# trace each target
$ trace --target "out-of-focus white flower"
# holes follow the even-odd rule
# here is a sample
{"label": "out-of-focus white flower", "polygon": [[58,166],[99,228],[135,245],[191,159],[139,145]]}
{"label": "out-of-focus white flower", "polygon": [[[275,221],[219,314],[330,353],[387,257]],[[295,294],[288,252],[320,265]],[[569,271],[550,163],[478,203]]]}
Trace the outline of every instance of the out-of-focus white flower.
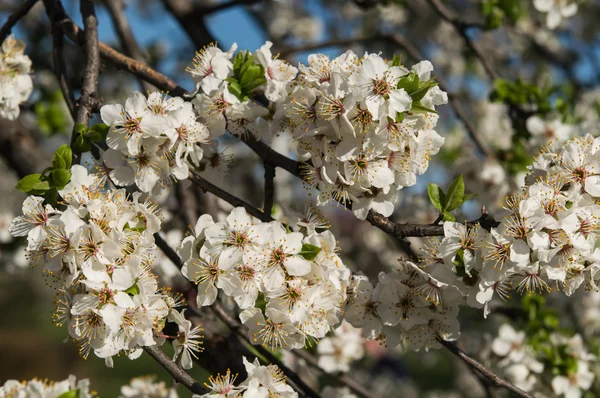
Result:
{"label": "out-of-focus white flower", "polygon": [[546,13],[546,24],[549,29],[555,29],[561,24],[562,20],[574,16],[578,10],[578,5],[576,0],[534,0],[533,2],[534,6],[539,12]]}
{"label": "out-of-focus white flower", "polygon": [[12,34],[4,40],[0,49],[0,117],[13,120],[18,117],[20,112],[19,105],[28,99],[33,89],[33,83],[30,76],[31,68],[31,61],[29,57],[24,55],[25,43],[21,40],[16,40]]}

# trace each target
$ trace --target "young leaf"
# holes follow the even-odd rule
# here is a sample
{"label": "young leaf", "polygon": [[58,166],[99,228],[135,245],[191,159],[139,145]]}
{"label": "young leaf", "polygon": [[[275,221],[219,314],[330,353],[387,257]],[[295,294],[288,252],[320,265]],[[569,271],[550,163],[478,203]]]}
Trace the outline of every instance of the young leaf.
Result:
{"label": "young leaf", "polygon": [[66,169],[54,169],[51,175],[52,180],[53,184],[56,188],[61,189],[70,181],[71,177],[71,171]]}
{"label": "young leaf", "polygon": [[442,221],[449,221],[453,222],[457,220],[456,219],[455,216],[450,213],[446,211],[445,211],[443,216]]}
{"label": "young leaf", "polygon": [[70,169],[72,161],[72,152],[69,146],[65,144],[58,148],[53,157],[52,164],[55,169]]}
{"label": "young leaf", "polygon": [[87,152],[91,150],[91,146],[92,144],[90,140],[86,138],[83,134],[79,134],[81,135],[78,135],[73,144],[74,149],[78,152],[82,153]]}
{"label": "young leaf", "polygon": [[75,125],[75,133],[80,134],[84,134],[86,133],[88,128],[87,127],[85,124],[79,123]]}
{"label": "young leaf", "polygon": [[49,182],[47,181],[39,181],[32,186],[32,188],[30,192],[33,193],[33,192],[38,193],[48,191],[50,188]]}
{"label": "young leaf", "polygon": [[90,128],[85,135],[86,138],[91,141],[94,142],[104,141],[106,139],[110,126],[103,123],[97,123],[90,127]]}
{"label": "young leaf", "polygon": [[400,66],[401,64],[402,59],[395,54],[394,55],[390,66]]}
{"label": "young leaf", "polygon": [[435,82],[433,79],[424,82],[420,82],[417,90],[410,94],[411,98],[415,101],[420,101],[427,93],[431,88],[435,87],[439,83]]}
{"label": "young leaf", "polygon": [[428,192],[429,198],[431,202],[434,206],[437,209],[441,212],[443,211],[445,204],[445,196],[443,191],[437,184],[433,183],[429,183],[428,188]]}
{"label": "young leaf", "polygon": [[41,180],[41,174],[37,173],[39,174],[31,174],[24,177],[17,183],[16,188],[17,189],[21,191],[26,193],[30,192],[35,184],[40,182]]}
{"label": "young leaf", "polygon": [[243,96],[242,90],[240,84],[236,82],[233,82],[228,85],[228,89],[230,93],[237,97],[237,98],[241,100]]}
{"label": "young leaf", "polygon": [[46,191],[45,191],[44,195],[46,202],[54,206],[57,202],[58,196],[58,189],[55,187],[53,187]]}
{"label": "young leaf", "polygon": [[477,196],[477,194],[464,194],[463,199],[461,205],[471,199]]}
{"label": "young leaf", "polygon": [[253,81],[262,77],[264,78],[264,68],[260,65],[255,65],[253,64],[248,67],[241,77],[240,84],[243,88],[249,83]]}
{"label": "young leaf", "polygon": [[419,87],[419,76],[415,73],[412,72],[402,77],[398,82],[397,87],[399,89],[403,89],[409,94],[415,92]]}
{"label": "young leaf", "polygon": [[437,114],[437,111],[434,110],[426,107],[421,104],[420,101],[414,101],[413,100],[411,109],[412,111],[425,112],[433,113]]}
{"label": "young leaf", "polygon": [[79,398],[80,394],[79,391],[81,390],[77,389],[75,389],[63,393],[56,398]]}
{"label": "young leaf", "polygon": [[321,250],[321,248],[320,247],[309,244],[303,244],[302,246],[302,250],[298,254],[305,258],[305,259],[310,261],[314,260]]}
{"label": "young leaf", "polygon": [[124,291],[126,293],[130,295],[139,295],[140,291],[140,290],[137,284],[134,283],[134,284]]}
{"label": "young leaf", "polygon": [[446,211],[451,211],[459,207],[463,203],[464,189],[464,182],[462,174],[455,178],[448,189],[446,205],[444,209]]}

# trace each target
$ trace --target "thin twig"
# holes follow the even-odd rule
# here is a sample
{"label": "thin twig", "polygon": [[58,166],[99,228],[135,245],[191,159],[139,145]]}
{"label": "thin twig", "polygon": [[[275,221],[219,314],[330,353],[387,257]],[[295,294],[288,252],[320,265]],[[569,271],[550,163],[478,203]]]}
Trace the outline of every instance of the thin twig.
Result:
{"label": "thin twig", "polygon": [[223,11],[233,7],[240,6],[249,6],[258,3],[262,2],[264,0],[230,0],[207,6],[203,5],[196,6],[191,13],[195,18],[201,18],[217,12]]}
{"label": "thin twig", "polygon": [[25,0],[21,5],[17,7],[0,29],[0,45],[10,34],[12,29],[20,19],[24,17],[31,9],[37,2],[39,0]]}
{"label": "thin twig", "polygon": [[450,23],[463,39],[465,43],[473,52],[476,56],[488,75],[493,81],[500,78],[499,74],[492,65],[489,58],[483,52],[477,43],[470,38],[467,32],[468,29],[472,27],[481,27],[481,25],[477,23],[469,23],[462,20],[452,11],[443,5],[440,0],[428,0],[428,1],[436,12],[445,20]]}
{"label": "thin twig", "polygon": [[54,69],[62,95],[73,120],[75,120],[75,101],[73,92],[70,87],[66,73],[66,66],[64,60],[64,35],[62,30],[53,24],[51,29],[53,42],[53,50],[52,52]]}
{"label": "thin twig", "polygon": [[505,388],[517,396],[527,398],[532,398],[534,397],[496,374],[491,370],[462,351],[454,344],[440,338],[438,340],[442,346],[446,348],[452,353],[462,360],[468,365],[474,368],[484,376],[492,383],[496,386]]}
{"label": "thin twig", "polygon": [[249,214],[260,219],[261,221],[266,222],[272,221],[271,215],[261,211],[260,210],[239,198],[225,191],[204,179],[196,173],[193,173],[189,180],[204,190],[212,193],[218,197],[226,201],[234,207],[244,207]]}
{"label": "thin twig", "polygon": [[147,346],[143,349],[162,366],[166,370],[170,373],[172,377],[187,388],[187,389],[196,394],[205,394],[209,392],[207,388],[193,378],[184,370],[178,365],[159,348],[156,346]]}
{"label": "thin twig", "polygon": [[270,215],[274,204],[275,189],[274,185],[275,167],[268,162],[264,162],[264,179],[265,183],[264,190],[264,201],[263,212]]}
{"label": "thin twig", "polygon": [[[121,46],[125,54],[140,62],[145,62],[145,59],[141,50],[135,38],[124,13],[124,5],[123,0],[103,0],[108,10],[110,15]],[[140,85],[144,91],[151,91],[154,87],[144,80],[138,77]]]}
{"label": "thin twig", "polygon": [[320,398],[320,395],[317,393],[302,380],[297,373],[288,367],[265,348],[259,345],[255,346],[250,344],[246,335],[246,326],[242,324],[234,318],[228,314],[219,302],[215,302],[210,308],[228,327],[231,331],[239,337],[241,342],[249,348],[255,349],[257,351],[270,362],[277,365],[297,387],[296,390],[301,390],[307,395],[314,398]]}
{"label": "thin twig", "polygon": [[[83,125],[88,126],[92,111],[93,106],[97,97],[98,81],[100,66],[100,59],[98,43],[97,19],[95,13],[95,8],[93,0],[80,0],[80,10],[84,25],[84,39],[85,65],[83,75],[83,79],[79,101],[75,105],[75,123],[71,138],[71,145],[75,142],[79,125]],[[74,150],[74,162],[79,164],[81,155]]]}
{"label": "thin twig", "polygon": [[[173,95],[182,96],[189,93],[175,82],[171,79],[151,68],[147,65],[122,54],[104,43],[100,42],[99,45],[100,55],[117,67],[128,71],[138,77],[145,80],[160,89]],[[84,33],[66,14],[59,0],[44,0],[52,19],[63,31],[67,37],[80,46],[84,46],[85,40]]]}
{"label": "thin twig", "polygon": [[318,363],[318,359],[305,350],[294,350],[293,353],[300,358],[304,360],[311,366],[323,373],[333,378],[339,382],[349,387],[350,389],[364,398],[372,398],[375,396],[364,387],[354,380],[347,374],[333,374],[326,371],[320,367]]}

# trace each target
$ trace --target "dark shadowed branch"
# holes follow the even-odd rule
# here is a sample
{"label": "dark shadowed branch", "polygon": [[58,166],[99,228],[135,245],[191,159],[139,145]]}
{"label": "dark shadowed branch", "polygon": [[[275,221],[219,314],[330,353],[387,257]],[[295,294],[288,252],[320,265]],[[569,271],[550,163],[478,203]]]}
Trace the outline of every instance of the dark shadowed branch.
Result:
{"label": "dark shadowed branch", "polygon": [[467,31],[469,28],[476,27],[482,27],[481,24],[474,22],[468,22],[464,21],[448,8],[439,0],[428,0],[432,7],[441,17],[452,25],[456,31],[463,39],[465,43],[473,52],[485,70],[489,77],[493,80],[499,79],[501,77],[492,64],[489,57],[484,54],[478,43],[473,40],[469,35]]}
{"label": "dark shadowed branch", "polygon": [[[141,50],[135,38],[125,15],[124,10],[125,5],[123,0],[103,0],[108,10],[110,15],[121,46],[125,54],[138,61],[145,62],[145,59]],[[145,91],[149,91],[153,88],[151,84],[138,77],[141,88]]]}
{"label": "dark shadowed branch", "polygon": [[61,91],[72,118],[75,120],[75,100],[73,92],[70,87],[66,73],[66,66],[64,60],[64,36],[62,30],[58,27],[53,25],[51,28],[53,43],[53,49],[52,53],[53,57],[53,65],[55,74]]}
{"label": "dark shadowed branch", "polygon": [[264,199],[263,212],[270,215],[274,204],[275,189],[274,184],[275,170],[275,166],[274,166],[267,162],[264,162],[264,179],[265,183],[264,190]]}
{"label": "dark shadowed branch", "polygon": [[169,357],[157,346],[148,346],[143,349],[161,365],[164,369],[168,371],[175,380],[185,386],[187,389],[196,394],[205,394],[209,392],[207,388],[193,378]]}
{"label": "dark shadowed branch", "polygon": [[446,341],[438,337],[439,342],[452,353],[464,361],[468,365],[476,370],[488,379],[496,386],[505,388],[517,396],[525,398],[534,398],[532,396],[496,374],[491,370],[459,349],[454,343]]}
{"label": "dark shadowed branch", "polygon": [[38,1],[39,0],[24,0],[15,10],[8,18],[4,24],[0,29],[0,43],[2,43],[10,34],[13,28],[19,20],[25,16]]}

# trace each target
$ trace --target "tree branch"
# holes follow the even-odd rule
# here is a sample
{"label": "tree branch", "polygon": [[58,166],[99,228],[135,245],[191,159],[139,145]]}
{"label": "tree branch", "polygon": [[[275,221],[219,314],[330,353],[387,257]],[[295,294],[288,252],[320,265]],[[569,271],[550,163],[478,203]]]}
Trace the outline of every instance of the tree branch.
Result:
{"label": "tree branch", "polygon": [[273,220],[270,215],[270,213],[263,212],[241,199],[227,192],[206,180],[197,174],[192,172],[192,176],[190,177],[190,181],[204,190],[212,193],[235,207],[244,207],[248,213],[264,222],[268,222]]}
{"label": "tree branch", "polygon": [[196,6],[191,10],[190,15],[194,17],[199,19],[214,13],[226,10],[233,7],[238,6],[248,6],[262,2],[264,0],[230,0],[211,5],[210,6],[202,5]]}
{"label": "tree branch", "polygon": [[318,363],[318,359],[312,355],[308,351],[302,350],[294,350],[293,353],[300,358],[306,361],[309,365],[323,373],[333,378],[338,381],[338,382],[347,386],[353,391],[364,398],[372,398],[375,396],[364,387],[354,380],[347,374],[337,374],[329,373],[320,367]]}
{"label": "tree branch", "polygon": [[[71,146],[75,142],[77,135],[78,125],[83,125],[88,126],[94,104],[97,97],[98,81],[100,66],[100,58],[98,44],[98,35],[97,26],[98,24],[95,13],[95,8],[93,0],[80,0],[80,10],[85,28],[83,44],[86,60],[83,75],[83,79],[79,101],[75,105],[75,123],[71,138]],[[80,163],[81,154],[74,150],[73,153],[75,163]]]}
{"label": "tree branch", "polygon": [[271,363],[276,364],[287,376],[287,377],[297,385],[295,389],[303,391],[309,396],[315,398],[320,398],[320,395],[317,393],[302,380],[297,373],[292,370],[265,348],[259,345],[255,346],[250,344],[246,335],[245,332],[247,328],[234,318],[230,316],[220,304],[219,302],[215,302],[210,308],[228,327],[240,340],[248,349],[257,351]]}
{"label": "tree branch", "polygon": [[9,16],[7,20],[0,29],[0,44],[9,36],[13,28],[19,20],[25,16],[37,2],[39,0],[25,0],[21,5],[17,7],[15,11]]}
{"label": "tree branch", "polygon": [[466,364],[475,369],[489,380],[493,385],[505,388],[517,396],[525,398],[533,398],[533,396],[522,390],[506,380],[497,375],[492,371],[479,362],[474,359],[461,350],[454,344],[451,342],[438,338],[439,343],[446,348],[452,353],[465,362]]}
{"label": "tree branch", "polygon": [[196,394],[205,394],[210,391],[193,378],[178,365],[159,348],[156,346],[147,346],[143,349],[161,365],[164,369],[168,371],[175,380],[185,386],[187,389]]}
{"label": "tree branch", "polygon": [[465,43],[474,53],[490,78],[493,80],[499,79],[501,77],[492,65],[489,58],[483,52],[479,45],[469,37],[467,30],[472,27],[477,27],[481,29],[482,25],[478,23],[468,23],[459,18],[454,12],[447,8],[438,0],[428,0],[428,1],[435,11],[445,20],[450,23],[463,39]]}
{"label": "tree branch", "polygon": [[263,212],[266,214],[271,214],[274,203],[275,187],[274,188],[275,167],[271,164],[267,162],[264,162],[264,199]]}
{"label": "tree branch", "polygon": [[52,52],[54,71],[58,81],[59,86],[68,109],[74,121],[75,119],[75,100],[73,92],[70,87],[66,73],[66,66],[64,62],[64,36],[62,30],[58,27],[52,24],[51,31],[52,32],[53,48]]}
{"label": "tree branch", "polygon": [[[174,81],[151,68],[144,63],[135,60],[120,53],[104,43],[100,42],[98,45],[101,56],[109,61],[117,67],[128,71],[140,78],[152,84],[158,88],[171,94],[177,96],[185,96],[188,92]],[[52,21],[54,21],[62,30],[67,37],[80,46],[84,46],[85,39],[83,31],[67,16],[59,0],[44,0]]]}
{"label": "tree branch", "polygon": [[[140,62],[145,62],[145,59],[141,50],[135,38],[124,13],[124,5],[123,0],[103,0],[108,10],[110,15],[121,46],[125,54]],[[154,87],[144,80],[138,77],[140,85],[144,91],[151,91]]]}

